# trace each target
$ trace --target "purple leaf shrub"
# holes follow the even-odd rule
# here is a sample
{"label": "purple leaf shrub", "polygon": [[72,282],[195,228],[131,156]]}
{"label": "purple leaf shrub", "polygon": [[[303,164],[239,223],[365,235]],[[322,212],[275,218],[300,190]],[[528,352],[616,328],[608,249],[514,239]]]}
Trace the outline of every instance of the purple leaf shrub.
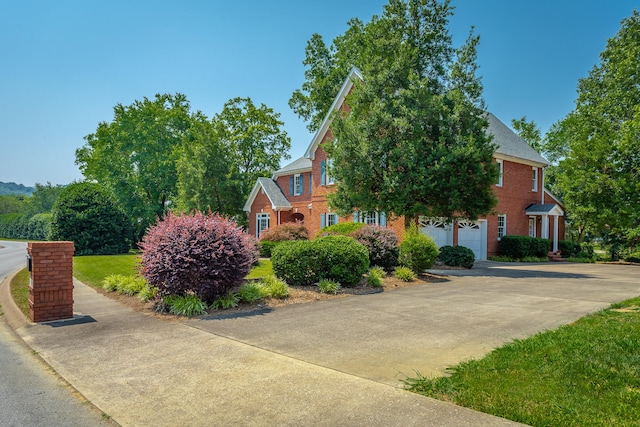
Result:
{"label": "purple leaf shrub", "polygon": [[396,234],[392,229],[383,227],[376,225],[368,225],[352,233],[351,236],[367,248],[369,252],[370,266],[379,266],[383,268],[387,271],[390,271],[397,265],[399,252],[398,245],[398,238]]}
{"label": "purple leaf shrub", "polygon": [[218,297],[224,295],[230,290],[240,285],[257,259],[257,243],[254,238],[247,234],[233,221],[217,214],[204,214],[200,212],[178,215],[169,212],[159,223],[149,229],[141,244],[141,275],[152,285],[158,287],[158,296],[196,294],[205,302],[211,303]]}
{"label": "purple leaf shrub", "polygon": [[308,230],[300,223],[284,223],[264,231],[260,235],[260,241],[266,241],[277,242],[295,240],[309,240],[309,235]]}

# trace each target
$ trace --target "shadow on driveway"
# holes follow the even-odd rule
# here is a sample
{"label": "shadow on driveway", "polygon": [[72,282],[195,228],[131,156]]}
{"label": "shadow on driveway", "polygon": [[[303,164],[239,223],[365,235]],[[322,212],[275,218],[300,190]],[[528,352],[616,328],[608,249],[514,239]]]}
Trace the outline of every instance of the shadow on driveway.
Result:
{"label": "shadow on driveway", "polygon": [[[430,273],[446,276],[465,277],[493,277],[518,279],[529,278],[558,279],[584,279],[598,277],[584,272],[567,272],[567,266],[571,269],[577,269],[585,264],[573,265],[565,263],[507,263],[487,261],[478,261],[472,269],[456,270],[444,270],[434,269],[426,270]],[[557,272],[549,269],[555,267],[560,267]]]}

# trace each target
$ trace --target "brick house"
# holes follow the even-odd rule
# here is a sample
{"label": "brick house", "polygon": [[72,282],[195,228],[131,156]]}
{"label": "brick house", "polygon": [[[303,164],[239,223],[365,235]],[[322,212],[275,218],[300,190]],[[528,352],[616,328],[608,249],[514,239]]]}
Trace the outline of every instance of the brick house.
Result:
{"label": "brick house", "polygon": [[[544,170],[549,164],[545,159],[492,114],[488,113],[489,131],[497,147],[494,157],[500,168],[500,177],[494,188],[498,202],[492,214],[474,221],[458,219],[452,223],[440,218],[420,217],[418,226],[422,232],[432,237],[438,246],[459,245],[471,248],[479,260],[498,253],[499,239],[506,234],[551,238],[557,251],[557,241],[564,238],[564,211],[558,200],[544,188]],[[340,222],[353,221],[393,228],[401,238],[404,232],[404,218],[388,220],[383,212],[355,212],[349,216],[338,216],[328,205],[326,195],[333,190],[334,181],[328,172],[330,161],[322,147],[323,143],[331,138],[330,123],[331,113],[344,107],[345,98],[350,91],[355,80],[363,80],[360,72],[354,68],[345,80],[328,113],[309,145],[304,155],[275,172],[271,178],[259,178],[252,190],[244,207],[249,219],[249,233],[257,237],[263,230],[288,222],[303,222],[313,237],[323,228]]]}

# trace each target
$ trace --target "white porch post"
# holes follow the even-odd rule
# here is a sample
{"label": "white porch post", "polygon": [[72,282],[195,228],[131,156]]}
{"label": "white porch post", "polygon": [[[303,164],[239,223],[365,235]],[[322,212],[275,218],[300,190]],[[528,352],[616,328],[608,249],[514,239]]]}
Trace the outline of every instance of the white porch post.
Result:
{"label": "white porch post", "polygon": [[548,215],[542,215],[542,230],[541,237],[544,238],[548,239],[549,237],[549,224]]}
{"label": "white porch post", "polygon": [[559,218],[558,215],[554,215],[554,228],[553,247],[553,252],[556,252],[558,249],[558,232],[559,228],[558,221]]}

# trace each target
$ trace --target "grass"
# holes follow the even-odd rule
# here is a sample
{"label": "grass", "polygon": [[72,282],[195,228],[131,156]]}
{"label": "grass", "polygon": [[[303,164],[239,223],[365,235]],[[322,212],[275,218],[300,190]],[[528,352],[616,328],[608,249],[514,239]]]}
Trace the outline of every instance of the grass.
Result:
{"label": "grass", "polygon": [[74,277],[86,284],[101,289],[103,280],[107,277],[113,275],[118,275],[129,276],[137,274],[137,266],[140,258],[134,254],[125,254],[121,255],[78,256],[73,258],[73,267]]}
{"label": "grass", "polygon": [[480,411],[534,426],[595,426],[600,425],[637,426],[640,417],[640,297],[623,302],[555,330],[543,332],[523,340],[517,340],[494,351],[481,360],[464,362],[451,369],[452,376],[439,378],[426,378],[420,375],[405,381],[407,388],[417,393],[462,405]]}
{"label": "grass", "polygon": [[273,275],[272,263],[270,259],[261,259],[258,265],[252,268],[252,269],[246,279],[263,279]]}
{"label": "grass", "polygon": [[30,278],[28,270],[24,268],[14,276],[10,284],[10,289],[13,300],[24,315],[29,319],[29,282]]}

